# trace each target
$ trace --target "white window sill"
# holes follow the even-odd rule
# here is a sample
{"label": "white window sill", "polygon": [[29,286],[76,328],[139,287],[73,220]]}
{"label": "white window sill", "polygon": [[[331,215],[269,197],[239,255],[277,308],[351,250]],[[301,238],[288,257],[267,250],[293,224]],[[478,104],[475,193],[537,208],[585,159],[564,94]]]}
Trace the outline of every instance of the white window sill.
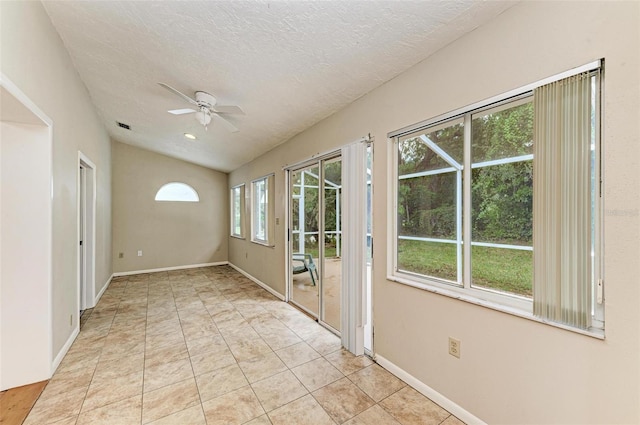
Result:
{"label": "white window sill", "polygon": [[230,237],[237,239],[243,240],[247,239],[243,236],[231,234]]}
{"label": "white window sill", "polygon": [[397,276],[387,276],[387,280],[430,292],[440,295],[445,296],[512,315],[547,325],[566,330],[601,340],[605,340],[605,335],[604,330],[598,329],[589,329],[585,330],[542,319],[534,315],[530,312],[500,304],[495,302],[482,299],[473,296],[448,289],[417,282],[410,279]]}
{"label": "white window sill", "polygon": [[261,245],[267,247],[273,248],[276,245],[272,244],[271,244],[266,241],[258,240],[253,240],[252,238],[251,242],[257,244],[257,245]]}

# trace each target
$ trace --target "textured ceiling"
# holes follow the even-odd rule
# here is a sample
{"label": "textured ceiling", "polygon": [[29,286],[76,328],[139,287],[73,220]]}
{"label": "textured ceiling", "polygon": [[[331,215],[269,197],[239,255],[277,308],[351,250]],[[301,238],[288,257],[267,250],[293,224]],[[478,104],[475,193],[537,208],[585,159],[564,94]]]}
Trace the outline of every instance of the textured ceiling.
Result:
{"label": "textured ceiling", "polygon": [[[45,1],[44,5],[72,58],[108,131],[116,140],[222,171],[230,171],[251,160],[337,111],[378,86],[396,76],[452,41],[486,22],[511,6],[512,2],[492,1],[450,0],[446,1],[228,1],[221,2]],[[247,115],[228,118],[240,131],[232,134],[215,122],[206,132],[192,115],[172,116],[166,110],[190,107],[184,101],[160,87],[156,82],[164,82],[189,95],[198,90],[215,94],[219,104],[241,105]],[[131,132],[117,127],[116,120],[129,124]],[[193,141],[184,138],[185,131],[195,134],[199,140]]]}

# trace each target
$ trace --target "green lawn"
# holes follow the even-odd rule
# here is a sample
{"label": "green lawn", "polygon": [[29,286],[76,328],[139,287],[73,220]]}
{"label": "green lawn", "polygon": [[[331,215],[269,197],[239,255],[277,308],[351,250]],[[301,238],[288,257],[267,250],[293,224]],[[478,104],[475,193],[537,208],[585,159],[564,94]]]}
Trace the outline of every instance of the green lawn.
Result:
{"label": "green lawn", "polygon": [[[312,256],[315,262],[318,257],[319,257],[319,252],[317,244],[314,245],[316,246],[307,246],[305,252],[312,255]],[[336,247],[334,246],[326,246],[325,249],[325,258],[331,258],[336,257]]]}
{"label": "green lawn", "polygon": [[[518,250],[472,246],[472,273],[473,285],[530,297],[532,296],[533,261],[532,252]],[[449,280],[456,281],[457,270],[456,261],[456,244],[403,240],[398,240],[398,267],[402,270]]]}

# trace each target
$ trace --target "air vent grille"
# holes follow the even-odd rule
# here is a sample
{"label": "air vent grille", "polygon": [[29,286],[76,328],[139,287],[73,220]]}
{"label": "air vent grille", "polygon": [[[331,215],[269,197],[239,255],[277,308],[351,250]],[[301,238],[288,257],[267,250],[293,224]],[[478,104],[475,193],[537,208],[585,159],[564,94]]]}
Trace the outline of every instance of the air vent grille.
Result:
{"label": "air vent grille", "polygon": [[118,126],[127,130],[130,130],[130,125],[120,122],[116,122]]}

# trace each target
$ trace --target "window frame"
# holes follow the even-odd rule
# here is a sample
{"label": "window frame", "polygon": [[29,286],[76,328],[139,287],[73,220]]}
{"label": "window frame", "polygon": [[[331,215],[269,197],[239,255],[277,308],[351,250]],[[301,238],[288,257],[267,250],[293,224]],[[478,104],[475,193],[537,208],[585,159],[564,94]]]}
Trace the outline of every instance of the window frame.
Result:
{"label": "window frame", "polygon": [[[534,96],[531,90],[519,95],[463,113],[438,122],[411,133],[396,137],[393,144],[394,150],[393,160],[395,177],[394,181],[393,214],[397,217],[399,175],[398,170],[398,144],[404,140],[425,132],[431,132],[435,129],[446,127],[450,124],[462,121],[464,125],[464,146],[461,193],[457,195],[458,201],[462,206],[462,236],[462,285],[450,281],[399,269],[398,260],[398,254],[399,224],[397,219],[394,220],[393,269],[393,277],[401,280],[406,283],[405,279],[410,279],[422,289],[427,289],[431,286],[435,286],[446,293],[451,292],[494,303],[510,308],[525,311],[532,311],[532,299],[512,294],[508,294],[488,288],[479,289],[473,286],[471,280],[468,276],[472,276],[471,261],[471,247],[474,241],[471,233],[472,225],[472,213],[466,207],[470,205],[472,180],[471,175],[473,167],[471,161],[471,122],[475,115],[495,109],[508,109],[511,104],[516,105],[527,102]],[[471,241],[471,244],[465,244],[464,241]]]}
{"label": "window frame", "polygon": [[[171,181],[161,186],[156,192],[154,199],[157,202],[177,202],[196,203],[200,202],[200,198],[198,193],[194,187],[186,183],[178,181]],[[193,198],[185,199],[176,198],[168,199],[158,199],[159,197],[163,197],[167,196],[167,190],[171,191],[171,189],[176,187],[186,190],[190,196],[193,196]],[[175,193],[170,193],[170,195],[175,196]]]}
{"label": "window frame", "polygon": [[[388,245],[393,248],[387,251],[387,279],[392,281],[525,318],[601,339],[604,339],[604,289],[602,267],[602,223],[603,213],[601,162],[602,158],[602,136],[601,138],[603,61],[599,60],[508,92],[467,106],[419,123],[388,133],[389,142],[389,198],[393,200],[388,206],[388,225],[391,230],[388,235]],[[602,303],[594,301],[593,327],[585,330],[562,324],[549,322],[533,315],[533,300],[522,296],[508,294],[486,288],[480,289],[473,287],[471,281],[471,246],[463,246],[463,279],[461,287],[445,280],[398,269],[398,242],[400,234],[398,215],[398,191],[399,181],[398,146],[400,142],[419,132],[430,132],[434,128],[443,126],[464,119],[464,131],[463,205],[468,205],[471,198],[471,121],[473,117],[486,111],[516,103],[533,95],[533,90],[545,84],[587,71],[596,72],[595,133],[595,162],[594,166],[596,191],[594,225],[595,223],[594,258],[594,293],[599,292]],[[463,216],[463,240],[473,241],[471,233],[472,218],[469,210]]]}
{"label": "window frame", "polygon": [[[239,239],[245,239],[245,198],[246,188],[244,183],[234,186],[230,190],[230,236]],[[237,190],[240,200],[238,208],[239,210],[239,218],[236,222],[235,194]],[[236,223],[240,229],[239,233],[235,233]]]}
{"label": "window frame", "polygon": [[[274,230],[273,226],[274,218],[274,177],[276,176],[272,173],[253,180],[251,183],[251,242],[266,246],[273,246],[273,242]],[[258,191],[257,187],[260,183],[264,184],[265,193],[264,206],[264,237],[260,237],[257,233],[257,220],[261,213],[257,209],[260,204],[256,199]]]}

